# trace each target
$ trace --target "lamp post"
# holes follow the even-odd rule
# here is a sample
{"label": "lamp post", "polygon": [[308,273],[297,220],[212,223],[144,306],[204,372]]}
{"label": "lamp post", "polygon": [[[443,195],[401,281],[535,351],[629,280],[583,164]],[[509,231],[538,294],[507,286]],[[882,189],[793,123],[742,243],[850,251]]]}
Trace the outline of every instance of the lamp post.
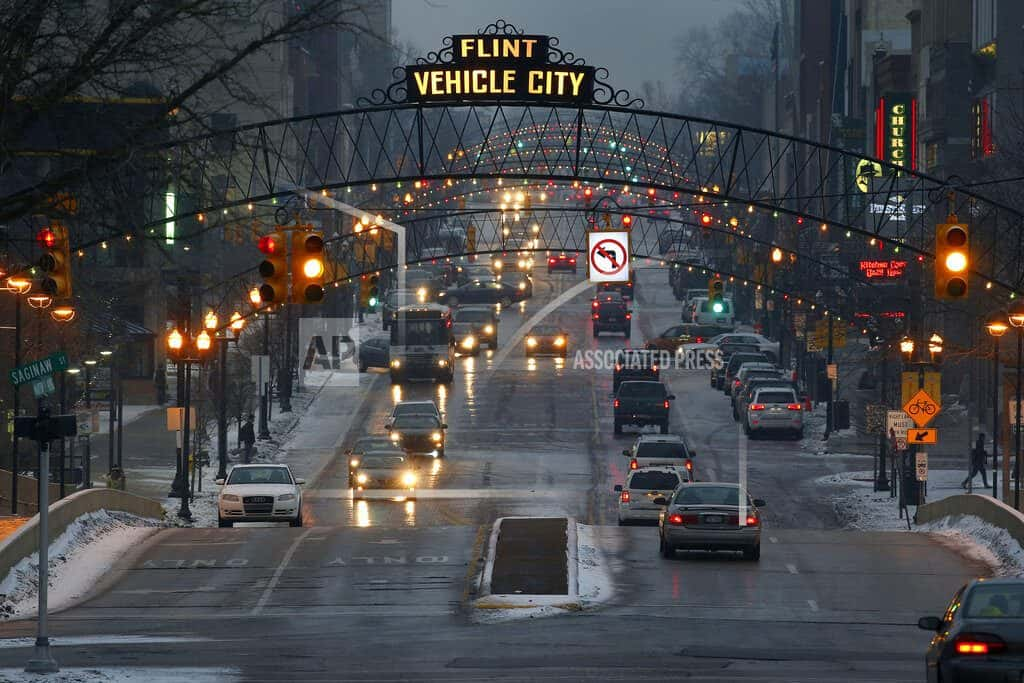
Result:
{"label": "lamp post", "polygon": [[189,339],[175,328],[167,335],[167,345],[168,353],[176,362],[184,365],[185,382],[181,421],[182,427],[182,445],[179,466],[182,477],[181,503],[178,514],[181,519],[191,520],[192,516],[189,507],[189,488],[188,484],[189,468],[190,404],[191,382],[191,364],[204,361],[212,346],[212,338],[204,328],[194,339]]}
{"label": "lamp post", "polygon": [[[91,431],[85,435],[85,452],[83,470],[83,488],[91,488],[92,484],[91,479]],[[86,407],[89,411],[90,421],[92,420],[91,403],[91,370],[98,362],[94,359],[87,359],[82,362],[85,367],[85,403]]]}
{"label": "lamp post", "polygon": [[998,444],[1000,431],[999,426],[999,403],[1000,381],[1000,339],[1009,328],[1005,320],[1000,316],[991,318],[986,325],[986,330],[993,340],[994,349],[993,362],[993,381],[992,402],[993,418],[992,475],[992,494],[994,498],[998,498]]}
{"label": "lamp post", "polygon": [[1008,315],[1009,322],[1017,330],[1017,351],[1015,396],[1016,400],[1014,423],[1015,445],[1014,468],[1014,507],[1019,510],[1020,488],[1021,444],[1021,407],[1022,389],[1021,385],[1022,379],[1022,356],[1024,356],[1024,302],[1017,302],[1010,309]]}
{"label": "lamp post", "polygon": [[99,352],[101,357],[108,361],[108,471],[108,477],[113,470],[115,463],[115,431],[116,409],[116,391],[114,374],[115,370],[113,360],[113,351],[109,349],[104,349]]}
{"label": "lamp post", "polygon": [[232,314],[229,325],[218,335],[218,318],[214,312],[210,311],[204,319],[204,327],[212,335],[218,346],[219,354],[218,380],[217,384],[218,456],[218,466],[217,479],[226,479],[227,473],[227,353],[228,342],[237,341],[238,337],[245,324],[245,320],[237,310]]}
{"label": "lamp post", "polygon": [[[269,390],[263,379],[263,373],[259,372],[258,383],[259,408],[258,424],[258,437],[261,441],[270,438],[268,419]],[[262,356],[266,357],[268,366],[267,373],[268,378],[270,369],[269,349],[269,306],[263,319],[263,341]],[[262,305],[262,298],[257,287],[253,287],[249,293],[250,302],[256,309]]]}

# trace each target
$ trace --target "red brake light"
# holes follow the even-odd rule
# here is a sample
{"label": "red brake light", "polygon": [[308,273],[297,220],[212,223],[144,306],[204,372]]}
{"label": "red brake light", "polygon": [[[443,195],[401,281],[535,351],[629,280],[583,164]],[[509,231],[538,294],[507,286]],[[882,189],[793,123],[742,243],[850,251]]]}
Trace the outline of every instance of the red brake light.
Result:
{"label": "red brake light", "polygon": [[621,502],[625,503],[629,503],[630,501],[630,492],[627,490],[622,490],[620,498]]}
{"label": "red brake light", "polygon": [[692,472],[693,468],[693,465],[692,460],[688,459],[685,462],[685,467],[687,470]]}
{"label": "red brake light", "polygon": [[613,403],[613,407],[616,408],[620,407],[620,401],[617,399],[615,399]]}
{"label": "red brake light", "polygon": [[554,258],[549,258],[549,264],[553,264],[552,265],[556,263],[556,259]]}
{"label": "red brake light", "polygon": [[1005,651],[1006,647],[1006,643],[996,636],[988,634],[960,634],[954,642],[954,648],[957,654],[966,655],[984,655],[997,653]]}
{"label": "red brake light", "polygon": [[801,403],[791,403],[793,404],[788,404],[788,410],[795,411],[800,411],[804,408],[803,407]]}
{"label": "red brake light", "polygon": [[597,300],[593,300],[595,301],[592,301],[592,307],[596,308],[600,305],[599,304]]}
{"label": "red brake light", "polygon": [[569,260],[570,264],[576,264],[576,259],[574,258],[570,258]]}
{"label": "red brake light", "polygon": [[599,320],[599,313],[595,312],[593,315],[593,319],[597,320],[598,318]]}
{"label": "red brake light", "polygon": [[625,316],[626,319],[629,320],[631,319],[631,313],[627,313]]}
{"label": "red brake light", "polygon": [[696,339],[696,343],[703,343],[703,338],[698,336]]}
{"label": "red brake light", "polygon": [[759,518],[755,515],[747,515],[746,520],[746,526],[756,526],[759,522]]}
{"label": "red brake light", "polygon": [[668,520],[669,524],[676,525],[682,525],[684,520],[682,514],[673,514],[668,516]]}
{"label": "red brake light", "polygon": [[669,409],[670,407],[670,402],[667,400],[665,400],[663,404],[663,405],[665,409]]}
{"label": "red brake light", "polygon": [[765,405],[763,404],[759,404],[753,403],[755,404],[750,404],[749,409],[752,411],[761,411],[765,409]]}
{"label": "red brake light", "polygon": [[637,461],[635,458],[631,460],[630,465],[630,469],[633,470],[639,469],[639,466]]}

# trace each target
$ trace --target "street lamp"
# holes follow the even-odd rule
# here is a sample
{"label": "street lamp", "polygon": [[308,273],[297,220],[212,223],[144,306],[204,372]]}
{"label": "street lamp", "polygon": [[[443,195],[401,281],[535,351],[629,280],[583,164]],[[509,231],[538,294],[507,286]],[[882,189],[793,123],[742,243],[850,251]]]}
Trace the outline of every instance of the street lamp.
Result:
{"label": "street lamp", "polygon": [[54,321],[62,323],[71,322],[76,316],[76,310],[70,306],[62,305],[54,308],[49,314]]}
{"label": "street lamp", "polygon": [[[227,477],[227,346],[230,341],[237,342],[241,331],[244,327],[246,322],[240,312],[236,311],[231,314],[227,328],[223,330],[221,335],[217,335],[215,330],[216,326],[212,328],[215,340],[219,346],[219,360],[217,390],[218,471],[215,478],[223,479]],[[212,310],[207,316],[207,321],[217,319]]]}
{"label": "street lamp", "polygon": [[1014,425],[1015,443],[1014,482],[1014,508],[1019,510],[1020,486],[1021,431],[1022,367],[1022,356],[1024,356],[1024,302],[1018,301],[1011,306],[1008,315],[1009,322],[1017,331],[1017,351],[1015,396],[1016,400]]}
{"label": "street lamp", "polygon": [[772,262],[777,264],[783,261],[783,252],[779,247],[775,247],[771,253],[771,258]]}
{"label": "street lamp", "polygon": [[908,362],[912,360],[915,344],[912,338],[908,337],[904,337],[899,343],[900,352],[903,354]]}
{"label": "street lamp", "polygon": [[933,363],[941,360],[941,355],[943,351],[943,340],[941,336],[934,332],[928,340],[928,349]]}
{"label": "street lamp", "polygon": [[257,308],[262,305],[262,297],[258,287],[252,287],[249,292],[249,298],[250,302],[253,306]]}
{"label": "street lamp", "polygon": [[182,434],[182,445],[179,466],[182,474],[181,505],[177,516],[190,520],[192,516],[189,507],[189,488],[187,484],[189,475],[189,449],[191,374],[190,364],[203,362],[210,349],[212,341],[208,332],[204,329],[192,340],[175,328],[168,334],[166,342],[169,356],[177,363],[183,363],[185,381],[183,407],[181,420]]}
{"label": "street lamp", "polygon": [[997,316],[990,319],[986,326],[987,333],[993,338],[994,349],[993,360],[993,388],[992,392],[993,410],[993,429],[992,434],[993,438],[992,455],[992,494],[994,498],[998,498],[998,459],[999,425],[1000,360],[1000,338],[1008,331],[1009,327],[1003,316]]}

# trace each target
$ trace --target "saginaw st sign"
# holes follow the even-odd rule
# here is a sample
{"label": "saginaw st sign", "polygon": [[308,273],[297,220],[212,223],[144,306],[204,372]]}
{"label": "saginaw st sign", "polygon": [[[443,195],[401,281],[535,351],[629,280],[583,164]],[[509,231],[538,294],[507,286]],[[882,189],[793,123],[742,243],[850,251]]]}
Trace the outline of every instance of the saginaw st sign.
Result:
{"label": "saginaw st sign", "polygon": [[552,40],[549,36],[517,34],[480,34],[476,35],[454,35],[445,40],[450,44],[450,60],[437,63],[423,63],[406,66],[406,101],[413,102],[492,101],[539,101],[580,104],[593,103],[596,67],[553,61],[549,50]]}

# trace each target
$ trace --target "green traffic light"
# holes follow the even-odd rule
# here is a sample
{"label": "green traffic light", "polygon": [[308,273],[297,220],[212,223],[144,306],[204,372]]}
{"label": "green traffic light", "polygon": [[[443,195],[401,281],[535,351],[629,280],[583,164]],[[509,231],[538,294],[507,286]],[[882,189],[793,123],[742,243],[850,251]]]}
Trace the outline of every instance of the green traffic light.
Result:
{"label": "green traffic light", "polygon": [[378,302],[376,297],[370,297],[368,301],[368,305],[371,309],[376,307]]}
{"label": "green traffic light", "polygon": [[723,303],[719,302],[714,302],[713,307],[713,312],[716,313],[722,313],[724,309]]}

